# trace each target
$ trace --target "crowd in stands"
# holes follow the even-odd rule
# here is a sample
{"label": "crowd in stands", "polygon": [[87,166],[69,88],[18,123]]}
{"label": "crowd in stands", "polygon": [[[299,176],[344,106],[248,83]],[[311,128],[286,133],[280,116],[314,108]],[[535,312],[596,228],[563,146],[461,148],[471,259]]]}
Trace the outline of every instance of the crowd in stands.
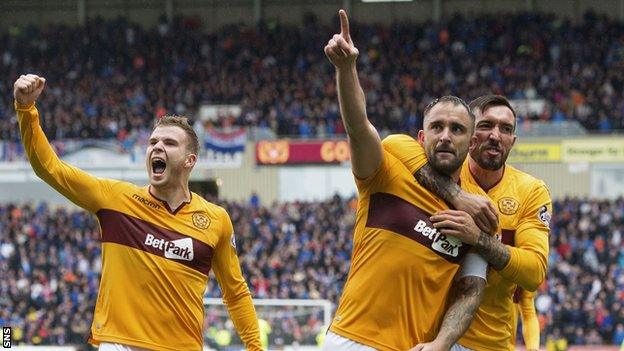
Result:
{"label": "crowd in stands", "polygon": [[[6,204],[0,207],[0,324],[14,326],[14,340],[37,344],[84,344],[88,333],[98,289],[101,253],[97,220],[81,210],[49,207],[45,204]],[[542,332],[542,342],[555,338],[565,338],[569,344],[620,344],[624,338],[624,237],[624,198],[613,201],[600,201],[581,199],[565,199],[554,203],[548,278],[538,291],[536,302]],[[328,299],[336,304],[349,269],[352,231],[355,215],[356,200],[336,197],[321,202],[299,202],[268,204],[229,202],[220,203],[228,209],[235,227],[238,251],[244,274],[254,297],[289,299]],[[282,309],[259,315],[270,323],[272,331],[269,338],[271,345],[314,344],[323,324],[321,311],[306,314],[304,310]],[[206,335],[226,325],[223,313],[210,308],[206,320]],[[220,297],[218,286],[213,279],[207,289],[207,297]]]}
{"label": "crowd in stands", "polygon": [[[18,138],[12,103],[12,82],[20,73],[29,72],[46,76],[49,86],[39,103],[44,115],[43,125],[51,139],[76,138],[115,138],[126,140],[149,128],[155,117],[168,113],[197,115],[200,104],[238,104],[243,108],[240,116],[225,116],[210,125],[223,126],[239,125],[268,127],[278,134],[320,138],[344,133],[338,110],[333,69],[324,56],[323,47],[339,26],[335,18],[332,26],[324,25],[308,14],[297,28],[269,21],[256,26],[232,25],[204,34],[200,18],[178,18],[170,24],[164,21],[153,28],[144,28],[124,20],[89,19],[85,26],[48,25],[22,28],[12,27],[0,32],[0,76],[8,78],[0,81],[0,140],[14,140]],[[486,93],[499,93],[514,99],[545,99],[548,103],[543,112],[522,118],[552,121],[576,120],[592,130],[607,132],[624,128],[624,27],[622,23],[588,12],[579,23],[544,14],[485,15],[474,18],[453,16],[439,23],[377,25],[353,24],[352,35],[360,51],[358,68],[367,99],[369,117],[380,131],[414,132],[418,129],[423,108],[434,97],[451,94],[470,99]]]}
{"label": "crowd in stands", "polygon": [[624,197],[614,201],[606,201],[567,199],[554,203],[548,280],[542,287],[540,295],[536,299],[536,308],[540,315],[542,325],[548,325],[546,331],[554,336],[561,335],[571,344],[587,344],[591,345],[612,344],[620,345],[624,340],[624,310],[621,306],[624,302]]}

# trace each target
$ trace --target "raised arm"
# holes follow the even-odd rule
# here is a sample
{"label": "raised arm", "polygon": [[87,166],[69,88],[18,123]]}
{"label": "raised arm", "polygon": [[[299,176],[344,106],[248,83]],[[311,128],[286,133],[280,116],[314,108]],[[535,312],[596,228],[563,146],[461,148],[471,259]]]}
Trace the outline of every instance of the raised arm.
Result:
{"label": "raised arm", "polygon": [[395,134],[397,135],[390,135],[384,139],[382,143],[384,150],[390,153],[398,159],[413,173],[416,180],[424,187],[444,200],[455,208],[466,212],[474,218],[475,222],[481,230],[487,233],[493,233],[498,227],[497,211],[489,199],[485,197],[469,193],[464,190],[448,176],[442,174],[435,171],[428,162],[424,149],[420,143],[415,139],[407,135]]}
{"label": "raised arm", "polygon": [[383,153],[380,138],[377,131],[367,118],[365,103],[365,96],[359,82],[356,66],[356,61],[359,51],[354,45],[350,35],[348,18],[345,10],[340,10],[339,14],[341,26],[341,34],[335,34],[325,47],[324,51],[329,60],[336,67],[336,78],[341,115],[349,140],[353,173],[357,178],[364,179],[373,174],[381,165],[383,158]]}
{"label": "raised arm", "polygon": [[22,141],[30,163],[36,175],[74,203],[92,212],[96,212],[100,207],[106,195],[110,196],[110,189],[114,181],[98,178],[60,160],[49,143],[39,123],[39,113],[35,106],[35,102],[45,87],[45,78],[30,74],[21,76],[14,84],[15,107],[17,114]]}

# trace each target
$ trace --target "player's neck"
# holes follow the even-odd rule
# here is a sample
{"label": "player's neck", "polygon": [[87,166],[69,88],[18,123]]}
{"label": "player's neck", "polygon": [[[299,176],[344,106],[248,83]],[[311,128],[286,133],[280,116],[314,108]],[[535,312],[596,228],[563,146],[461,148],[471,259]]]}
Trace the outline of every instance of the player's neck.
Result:
{"label": "player's neck", "polygon": [[150,185],[150,190],[151,194],[160,200],[166,202],[169,208],[173,210],[177,209],[181,205],[186,202],[190,202],[190,192],[188,187],[188,183],[184,184],[177,184],[174,186],[156,186]]}
{"label": "player's neck", "polygon": [[490,170],[484,169],[478,165],[476,161],[469,156],[468,166],[471,173],[473,177],[482,189],[487,192],[499,183],[503,176],[504,172],[504,166],[496,170]]}

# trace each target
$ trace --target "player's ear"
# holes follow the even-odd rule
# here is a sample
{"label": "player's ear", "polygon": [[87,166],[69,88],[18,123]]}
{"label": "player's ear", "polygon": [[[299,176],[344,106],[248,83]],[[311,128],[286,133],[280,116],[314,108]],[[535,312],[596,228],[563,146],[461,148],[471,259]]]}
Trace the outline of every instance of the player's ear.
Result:
{"label": "player's ear", "polygon": [[424,145],[424,129],[423,131],[422,129],[418,131],[417,138],[418,142],[422,145],[420,146]]}
{"label": "player's ear", "polygon": [[471,151],[477,146],[478,138],[474,135],[473,135],[470,140],[469,147],[469,151]]}
{"label": "player's ear", "polygon": [[185,168],[193,168],[197,161],[197,157],[196,155],[191,153],[187,155],[184,165]]}

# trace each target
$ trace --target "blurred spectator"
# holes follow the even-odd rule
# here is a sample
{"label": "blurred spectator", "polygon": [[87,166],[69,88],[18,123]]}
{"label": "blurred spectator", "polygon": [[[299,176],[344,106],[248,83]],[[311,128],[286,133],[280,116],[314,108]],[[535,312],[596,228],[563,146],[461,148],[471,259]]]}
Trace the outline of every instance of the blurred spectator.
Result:
{"label": "blurred spectator", "polygon": [[[325,138],[344,133],[338,110],[333,72],[322,51],[327,34],[336,30],[319,24],[311,15],[302,27],[293,28],[278,24],[255,26],[229,25],[211,33],[201,33],[198,22],[178,18],[170,25],[162,23],[154,28],[143,28],[122,18],[114,20],[90,19],[85,26],[47,25],[42,27],[12,28],[0,33],[0,75],[11,78],[0,82],[0,140],[16,140],[18,136],[12,105],[11,83],[20,73],[29,72],[45,75],[50,86],[40,101],[44,128],[51,139],[76,138],[102,138],[133,139],[150,127],[154,118],[169,113],[196,115],[201,104],[239,104],[242,110],[238,118],[229,114],[207,124],[219,126],[241,125],[267,127],[282,135]],[[587,128],[604,133],[624,128],[624,27],[620,22],[589,12],[577,23],[547,14],[484,15],[469,18],[456,15],[438,24],[395,23],[389,26],[353,24],[353,36],[360,49],[359,69],[366,94],[368,116],[380,131],[415,133],[422,122],[418,117],[432,97],[452,94],[468,99],[491,93],[503,94],[515,99],[544,99],[548,102],[544,113],[520,116],[522,120],[580,121]]]}
{"label": "blurred spectator", "polygon": [[250,197],[249,202],[251,208],[256,210],[259,209],[260,205],[260,200],[259,196],[256,191],[253,191]]}
{"label": "blurred spectator", "polygon": [[[59,208],[54,210],[45,204],[0,204],[0,288],[0,324],[14,326],[16,339],[31,344],[83,344],[89,331],[101,270],[101,257],[99,229],[95,218],[80,210]],[[545,342],[549,350],[565,350],[568,344],[620,344],[624,338],[624,244],[621,237],[624,226],[624,198],[608,201],[568,198],[554,203],[548,280],[539,289],[536,302]],[[323,202],[294,202],[255,206],[249,202],[221,202],[227,209],[235,226],[241,265],[253,295],[258,298],[303,299],[328,299],[336,303],[348,273],[351,255],[355,200],[336,196]],[[323,324],[322,311],[291,307],[270,310],[259,306],[258,311],[271,327],[270,345],[314,344]],[[207,337],[228,328],[222,311],[208,309],[205,322]],[[207,288],[207,297],[220,297],[218,287],[212,279]]]}
{"label": "blurred spectator", "polygon": [[624,331],[616,325],[624,323],[624,310],[622,304],[624,300],[624,246],[622,242],[622,232],[624,228],[624,199],[620,198],[614,201],[605,201],[570,198],[554,202],[548,279],[539,290],[536,300],[536,307],[546,322],[545,331],[549,334],[557,330],[572,344],[590,344],[617,343]]}

